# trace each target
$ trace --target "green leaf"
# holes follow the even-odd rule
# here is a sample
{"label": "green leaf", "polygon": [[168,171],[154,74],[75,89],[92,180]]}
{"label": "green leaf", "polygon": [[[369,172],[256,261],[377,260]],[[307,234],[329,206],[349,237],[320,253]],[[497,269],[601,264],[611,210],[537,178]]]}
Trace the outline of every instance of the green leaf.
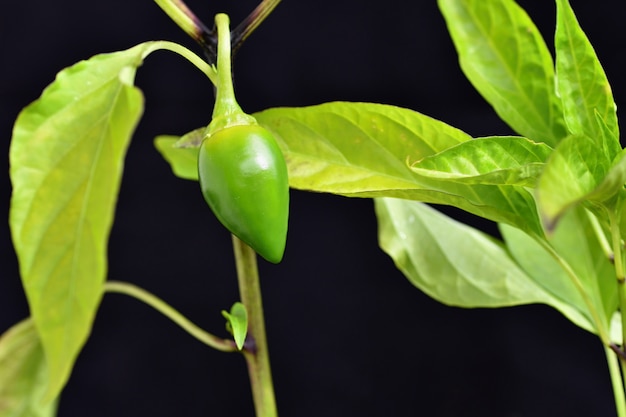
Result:
{"label": "green leaf", "polygon": [[554,65],[549,51],[541,35],[528,15],[512,0],[439,0],[438,4],[446,20],[450,34],[457,50],[462,70],[473,85],[494,108],[498,115],[518,133],[537,142],[544,141],[553,147],[566,136],[560,103],[554,91]]}
{"label": "green leaf", "polygon": [[194,147],[178,147],[176,146],[179,141],[179,137],[162,135],[156,138],[154,142],[156,148],[164,158],[170,165],[174,174],[179,178],[198,181],[198,148]]}
{"label": "green leaf", "polygon": [[222,311],[222,315],[228,320],[228,329],[234,337],[235,343],[239,350],[243,349],[247,334],[248,326],[248,317],[246,308],[242,303],[238,302],[231,307],[230,312]]}
{"label": "green leaf", "polygon": [[337,102],[302,108],[274,108],[255,114],[258,121],[273,133],[284,153],[288,165],[290,186],[298,189],[333,193],[351,197],[394,197],[454,206],[494,221],[509,223],[538,234],[543,233],[536,211],[536,204],[530,191],[522,186],[466,184],[422,176],[411,171],[406,164],[406,160],[419,160],[470,140],[468,135],[446,124],[416,112],[391,106],[373,104]]}
{"label": "green leaf", "polygon": [[464,142],[434,155],[426,157],[410,166],[413,171],[423,176],[467,183],[534,186],[552,149],[543,143],[536,143],[522,137],[486,137]]}
{"label": "green leaf", "polygon": [[[605,255],[594,232],[587,212],[581,206],[565,215],[549,239],[556,255],[551,253],[535,239],[517,229],[501,224],[500,231],[512,256],[525,272],[540,286],[556,298],[574,308],[590,323],[594,323],[590,330],[597,334],[600,327],[604,333],[608,334],[611,317],[617,308],[617,288],[615,281],[613,266]],[[577,284],[554,256],[559,256],[561,260],[569,265],[576,276]]]}
{"label": "green leaf", "polygon": [[[553,229],[556,223],[566,210],[584,200],[591,199],[598,201],[603,201],[615,195],[622,186],[623,182],[619,182],[624,170],[623,163],[620,159],[611,170],[611,161],[607,155],[599,149],[595,141],[587,136],[575,136],[569,137],[562,141],[551,155],[538,182],[537,192],[537,201],[544,224],[548,230]],[[610,176],[606,175],[612,171]]]}
{"label": "green leaf", "polygon": [[[606,148],[610,156],[614,157],[621,149],[619,142],[619,131],[616,112],[616,106],[612,95],[611,88],[604,71],[590,42],[580,27],[568,0],[557,0],[557,19],[555,39],[557,82],[558,91],[562,101],[564,114],[567,127],[572,134],[588,136],[596,142]],[[609,137],[605,137],[597,120],[596,113],[606,125],[610,133]]]}
{"label": "green leaf", "polygon": [[376,214],[379,222],[379,242],[381,247],[394,261],[396,265],[412,283],[434,299],[449,305],[469,308],[474,307],[498,307],[537,303],[543,303],[553,306],[578,325],[590,330],[594,328],[577,308],[553,296],[538,284],[517,265],[501,242],[473,228],[458,222],[423,204],[397,199],[375,199]]}
{"label": "green leaf", "polygon": [[106,261],[107,244],[123,169],[123,160],[132,134],[143,110],[143,99],[139,90],[133,86],[135,71],[155,45],[146,43],[124,51],[99,55],[63,70],[38,99],[23,110],[15,123],[10,151],[10,172],[13,188],[10,212],[10,223],[14,245],[18,256],[21,275],[34,322],[40,337],[47,360],[50,380],[47,396],[52,399],[59,393],[69,377],[74,362],[88,336],[102,295],[107,266]]}
{"label": "green leaf", "polygon": [[48,381],[47,369],[41,344],[32,320],[28,319],[15,325],[0,336],[0,417],[51,417],[56,415],[57,400],[45,401],[43,399]]}

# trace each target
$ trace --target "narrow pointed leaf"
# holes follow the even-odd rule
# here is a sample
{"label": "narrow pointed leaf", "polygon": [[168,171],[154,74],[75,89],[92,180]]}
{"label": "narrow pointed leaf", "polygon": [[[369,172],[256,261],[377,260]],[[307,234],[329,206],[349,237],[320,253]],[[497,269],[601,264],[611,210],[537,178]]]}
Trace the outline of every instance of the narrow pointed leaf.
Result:
{"label": "narrow pointed leaf", "polygon": [[394,261],[396,265],[412,283],[434,299],[449,305],[464,307],[497,307],[536,303],[548,304],[557,309],[578,325],[589,330],[594,328],[575,306],[554,297],[524,272],[509,255],[502,243],[473,228],[458,222],[423,204],[404,200],[383,198],[375,201],[379,227],[379,242],[382,248]]}
{"label": "narrow pointed leaf", "polygon": [[56,415],[57,399],[50,401],[43,401],[48,381],[47,369],[41,344],[32,320],[28,319],[15,325],[0,336],[0,417],[52,417]]}
{"label": "narrow pointed leaf", "polygon": [[554,147],[566,135],[560,102],[554,91],[554,65],[549,51],[541,35],[528,15],[512,0],[439,0],[438,4],[446,20],[448,28],[458,53],[462,70],[473,85],[494,108],[500,117],[519,134],[538,142],[545,142]]}
{"label": "narrow pointed leaf", "polygon": [[[608,150],[610,155],[614,156],[622,148],[619,144],[619,132],[615,104],[607,77],[590,42],[582,30],[570,5],[568,0],[557,0],[557,20],[555,40],[557,80],[558,91],[562,100],[566,124],[571,134],[586,135]],[[596,117],[596,112],[606,124],[610,133],[610,137],[606,137],[602,133]]]}
{"label": "narrow pointed leaf", "polygon": [[522,137],[486,137],[464,142],[434,155],[426,157],[410,166],[413,171],[423,176],[472,184],[493,184],[534,186],[552,149],[544,143],[536,143]]}
{"label": "narrow pointed leaf", "polygon": [[611,165],[611,161],[605,153],[598,149],[596,142],[587,136],[570,136],[561,142],[550,157],[539,180],[538,187],[536,191],[538,204],[543,221],[547,229],[553,229],[560,216],[569,208],[588,198],[601,201],[611,197],[621,188],[621,184],[612,182],[613,188],[598,188],[604,182]]}
{"label": "narrow pointed leaf", "polygon": [[88,337],[103,291],[102,286],[106,273],[106,248],[123,168],[123,161],[131,135],[142,113],[143,101],[140,91],[133,86],[135,71],[153,45],[146,43],[124,51],[99,55],[61,71],[54,82],[43,92],[42,96],[23,110],[15,123],[10,151],[10,172],[13,188],[10,212],[10,222],[13,240],[19,260],[20,271],[34,322],[40,337],[47,360],[50,380],[48,397],[55,397],[67,381],[75,359]]}

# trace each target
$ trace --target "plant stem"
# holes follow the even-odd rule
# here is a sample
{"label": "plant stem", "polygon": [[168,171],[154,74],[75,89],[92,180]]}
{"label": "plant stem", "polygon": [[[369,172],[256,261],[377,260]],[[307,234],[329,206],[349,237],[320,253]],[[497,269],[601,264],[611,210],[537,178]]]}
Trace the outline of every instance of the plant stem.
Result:
{"label": "plant stem", "polygon": [[132,284],[118,281],[107,281],[104,285],[104,291],[112,293],[118,293],[127,295],[139,300],[152,307],[167,317],[186,331],[198,340],[207,345],[221,351],[228,352],[234,352],[238,350],[234,341],[220,338],[209,333],[203,330],[193,323],[179,312],[161,299],[145,290]]}
{"label": "plant stem", "polygon": [[215,21],[218,37],[217,64],[217,73],[216,96],[212,120],[208,128],[207,134],[210,135],[222,129],[236,125],[249,125],[256,124],[256,120],[252,117],[243,112],[236,100],[234,90],[232,75],[232,63],[231,38],[229,26],[230,22],[228,15],[224,14],[216,14]]}
{"label": "plant stem", "polygon": [[600,245],[607,259],[613,261],[615,255],[611,244],[608,240],[596,216],[587,209],[585,212],[589,220]]}
{"label": "plant stem", "polygon": [[610,348],[605,346],[605,351],[611,379],[614,395],[616,408],[618,417],[626,417],[626,399],[624,387],[624,381],[620,369],[620,364],[616,355]]}
{"label": "plant stem", "polygon": [[248,312],[248,334],[243,352],[247,362],[254,403],[257,417],[276,417],[277,413],[266,336],[260,285],[255,251],[234,235],[232,236],[241,300]]}
{"label": "plant stem", "polygon": [[[621,249],[621,235],[619,221],[614,211],[609,208],[607,208],[608,215],[610,223],[612,241],[614,257],[615,270],[618,288],[619,303],[622,319],[622,349],[626,349],[626,285],[625,283],[626,279],[623,262],[623,253]],[[623,361],[622,362],[622,366],[624,366]]]}

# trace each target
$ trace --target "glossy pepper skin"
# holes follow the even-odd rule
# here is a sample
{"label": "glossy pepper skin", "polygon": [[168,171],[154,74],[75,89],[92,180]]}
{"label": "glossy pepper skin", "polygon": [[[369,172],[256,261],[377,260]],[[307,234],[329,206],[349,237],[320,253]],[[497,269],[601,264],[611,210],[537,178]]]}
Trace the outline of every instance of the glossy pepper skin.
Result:
{"label": "glossy pepper skin", "polygon": [[233,234],[253,248],[257,253],[270,262],[277,263],[281,261],[285,248],[288,223],[289,201],[289,190],[287,168],[283,155],[271,133],[260,125],[236,125],[219,130],[206,138],[201,145],[198,158],[199,181],[204,198],[220,222]]}

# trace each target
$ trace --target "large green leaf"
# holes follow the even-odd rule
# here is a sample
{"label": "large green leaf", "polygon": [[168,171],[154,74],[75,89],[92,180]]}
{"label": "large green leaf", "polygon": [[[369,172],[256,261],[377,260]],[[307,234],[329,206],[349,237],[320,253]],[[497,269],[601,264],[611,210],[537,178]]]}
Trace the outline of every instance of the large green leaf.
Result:
{"label": "large green leaf", "polygon": [[576,324],[592,332],[595,328],[576,305],[561,298],[556,298],[517,265],[501,242],[473,228],[458,222],[423,204],[404,200],[383,198],[375,200],[379,226],[379,242],[384,251],[389,254],[397,266],[413,284],[438,301],[450,305],[464,307],[497,307],[536,303],[544,303],[552,306],[560,311]]}
{"label": "large green leaf", "polygon": [[32,320],[28,319],[15,325],[0,336],[0,417],[51,417],[56,414],[57,400],[49,401],[43,401],[48,380],[46,364],[41,344]]}
{"label": "large green leaf", "polygon": [[15,123],[10,151],[10,173],[13,186],[10,213],[10,222],[14,244],[19,260],[20,271],[34,322],[41,339],[49,368],[50,383],[48,393],[50,399],[58,394],[67,380],[76,357],[88,337],[103,291],[102,286],[106,273],[106,248],[123,169],[123,161],[131,135],[142,113],[143,99],[139,90],[133,86],[135,71],[155,45],[147,42],[125,51],[99,55],[61,71],[54,82],[43,92],[42,96],[23,110]]}
{"label": "large green leaf", "polygon": [[474,214],[496,221],[506,222],[542,234],[532,195],[523,186],[505,185],[467,184],[422,176],[411,171],[406,162],[419,160],[470,140],[468,135],[444,123],[413,111],[386,105],[338,102],[302,108],[282,108],[270,109],[255,115],[260,123],[273,132],[284,152],[289,169],[290,185],[294,188],[339,194],[354,197],[394,197],[455,206]]}
{"label": "large green leaf", "polygon": [[448,28],[458,53],[461,67],[468,79],[481,94],[494,108],[498,115],[520,134],[537,142],[544,141],[553,146],[566,136],[560,103],[555,93],[554,82],[554,65],[549,51],[539,32],[527,14],[512,0],[439,0],[438,4],[446,20]]}
{"label": "large green leaf", "polygon": [[553,149],[543,143],[536,143],[522,137],[487,137],[464,142],[434,155],[426,157],[414,163],[410,168],[415,172],[424,176],[467,183],[486,184],[517,185],[533,186],[542,171],[544,163]]}
{"label": "large green leaf", "polygon": [[[558,91],[562,100],[566,124],[571,134],[585,135],[591,138],[605,149],[612,159],[621,149],[619,142],[619,131],[616,112],[616,107],[608,80],[593,48],[588,39],[580,27],[568,0],[557,0],[557,19],[555,39],[557,82]],[[605,136],[602,131],[602,125],[598,122],[597,115],[605,125],[610,134]]]}

